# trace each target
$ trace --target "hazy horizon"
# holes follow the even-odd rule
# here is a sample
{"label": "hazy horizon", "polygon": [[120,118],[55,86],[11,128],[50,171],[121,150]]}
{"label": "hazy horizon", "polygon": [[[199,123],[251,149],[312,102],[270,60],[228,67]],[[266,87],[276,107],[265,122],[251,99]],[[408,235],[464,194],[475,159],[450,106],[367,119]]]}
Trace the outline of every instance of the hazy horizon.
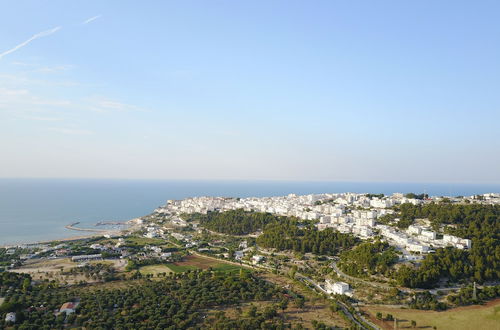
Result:
{"label": "hazy horizon", "polygon": [[122,178],[118,177],[114,178],[110,177],[0,177],[0,180],[33,180],[78,181],[118,181],[159,182],[202,182],[225,183],[289,183],[306,184],[310,183],[315,184],[380,184],[413,185],[436,185],[469,186],[489,186],[500,187],[500,182],[467,182],[445,181],[435,181],[431,182],[427,181],[420,182],[402,181],[374,181],[334,180],[307,180],[281,179],[241,179],[193,178]]}

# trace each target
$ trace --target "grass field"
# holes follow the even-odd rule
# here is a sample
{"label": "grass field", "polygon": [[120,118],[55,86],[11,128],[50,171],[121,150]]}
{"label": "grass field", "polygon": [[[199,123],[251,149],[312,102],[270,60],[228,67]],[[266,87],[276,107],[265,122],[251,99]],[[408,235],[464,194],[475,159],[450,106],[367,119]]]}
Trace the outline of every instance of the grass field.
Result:
{"label": "grass field", "polygon": [[216,271],[227,272],[239,272],[242,268],[238,266],[222,262],[217,261],[209,258],[205,258],[197,256],[188,256],[182,261],[169,264],[165,265],[168,267],[174,272],[184,272],[188,270],[205,269],[211,268]]}
{"label": "grass field", "polygon": [[375,316],[377,312],[381,312],[384,316],[388,313],[392,315],[399,320],[398,325],[398,329],[411,328],[411,319],[417,322],[417,328],[424,329],[431,329],[435,326],[439,330],[447,329],[460,330],[473,330],[477,329],[486,330],[500,330],[500,298],[485,305],[461,307],[441,312],[406,309],[399,309],[380,306],[375,306],[362,309],[369,313],[372,321],[380,326],[384,329],[394,329],[394,322],[384,322],[376,320]]}
{"label": "grass field", "polygon": [[162,239],[133,236],[134,237],[128,237],[125,239],[125,243],[139,246],[150,245],[161,245],[166,244],[166,241]]}
{"label": "grass field", "polygon": [[165,265],[151,265],[149,266],[144,266],[139,269],[140,273],[144,275],[151,274],[152,274],[155,276],[159,273],[171,273],[172,271],[170,268]]}

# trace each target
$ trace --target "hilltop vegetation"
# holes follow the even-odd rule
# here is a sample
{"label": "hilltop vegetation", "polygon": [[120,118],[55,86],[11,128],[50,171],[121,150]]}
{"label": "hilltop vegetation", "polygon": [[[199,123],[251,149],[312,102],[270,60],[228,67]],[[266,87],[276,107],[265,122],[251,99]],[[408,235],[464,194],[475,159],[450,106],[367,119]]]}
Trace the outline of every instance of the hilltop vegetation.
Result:
{"label": "hilltop vegetation", "polygon": [[472,240],[472,248],[468,250],[459,250],[452,248],[445,248],[437,249],[436,253],[427,255],[418,269],[406,266],[402,267],[396,277],[399,284],[410,287],[430,288],[436,286],[439,281],[445,278],[452,282],[461,281],[476,281],[480,283],[487,281],[500,281],[500,205],[464,204],[432,203],[427,205],[417,206],[409,204],[402,204],[399,209],[401,220],[406,224],[411,224],[417,218],[429,218],[432,226],[437,229],[442,225],[452,225],[445,228],[445,232]]}
{"label": "hilltop vegetation", "polygon": [[495,237],[498,239],[500,234],[500,205],[466,204],[434,203],[419,205],[415,205],[407,203],[400,205],[397,209],[400,220],[398,224],[401,228],[406,228],[418,218],[428,218],[436,231],[442,225],[454,225],[446,230],[450,233],[460,237],[474,239],[474,238]]}
{"label": "hilltop vegetation", "polygon": [[373,243],[363,243],[348,251],[341,254],[341,260],[339,264],[340,269],[351,276],[362,277],[377,274],[383,274],[388,275],[390,268],[398,259],[395,248],[385,242],[377,241]]}
{"label": "hilltop vegetation", "polygon": [[267,224],[285,219],[287,217],[281,217],[268,213],[244,211],[242,208],[237,210],[232,210],[224,212],[209,212],[206,214],[202,214],[198,213],[187,215],[188,219],[192,221],[195,220],[199,221],[202,226],[210,230],[222,233],[234,235],[246,235],[263,229]]}
{"label": "hilltop vegetation", "polygon": [[266,226],[262,235],[259,236],[257,240],[258,245],[267,248],[274,248],[280,251],[287,250],[304,253],[310,252],[315,254],[324,255],[333,255],[343,250],[351,247],[358,243],[359,239],[350,234],[344,234],[330,228],[320,231],[311,224],[302,225],[298,221],[288,219],[277,223],[273,223]]}

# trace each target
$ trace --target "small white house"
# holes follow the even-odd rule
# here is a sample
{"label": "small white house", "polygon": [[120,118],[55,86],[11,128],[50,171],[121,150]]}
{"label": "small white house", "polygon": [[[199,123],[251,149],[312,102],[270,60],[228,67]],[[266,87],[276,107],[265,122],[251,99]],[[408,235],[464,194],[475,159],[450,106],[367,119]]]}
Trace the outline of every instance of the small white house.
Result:
{"label": "small white house", "polygon": [[144,235],[144,237],[149,238],[154,238],[158,237],[157,233],[153,231],[149,232]]}
{"label": "small white house", "polygon": [[324,281],[326,282],[325,288],[328,293],[333,294],[345,294],[349,292],[349,284],[348,284],[344,282],[333,282],[329,280]]}
{"label": "small white house", "polygon": [[256,255],[252,256],[252,262],[253,264],[257,264],[263,261],[264,257],[260,255]]}
{"label": "small white house", "polygon": [[242,259],[244,255],[243,251],[235,251],[234,256],[234,257],[236,260],[240,260]]}
{"label": "small white house", "polygon": [[14,323],[16,322],[16,313],[14,312],[10,312],[8,313],[7,313],[5,318],[5,322],[9,322]]}

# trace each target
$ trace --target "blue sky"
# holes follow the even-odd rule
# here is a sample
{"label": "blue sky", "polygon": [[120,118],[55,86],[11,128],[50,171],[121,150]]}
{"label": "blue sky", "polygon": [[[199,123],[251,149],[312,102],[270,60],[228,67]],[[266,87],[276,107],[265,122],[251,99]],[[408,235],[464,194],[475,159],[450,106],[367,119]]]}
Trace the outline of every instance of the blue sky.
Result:
{"label": "blue sky", "polygon": [[495,1],[147,1],[5,1],[0,4],[0,124],[1,177],[159,178],[170,179],[243,179],[422,182],[500,182],[500,22],[498,18],[500,3]]}

